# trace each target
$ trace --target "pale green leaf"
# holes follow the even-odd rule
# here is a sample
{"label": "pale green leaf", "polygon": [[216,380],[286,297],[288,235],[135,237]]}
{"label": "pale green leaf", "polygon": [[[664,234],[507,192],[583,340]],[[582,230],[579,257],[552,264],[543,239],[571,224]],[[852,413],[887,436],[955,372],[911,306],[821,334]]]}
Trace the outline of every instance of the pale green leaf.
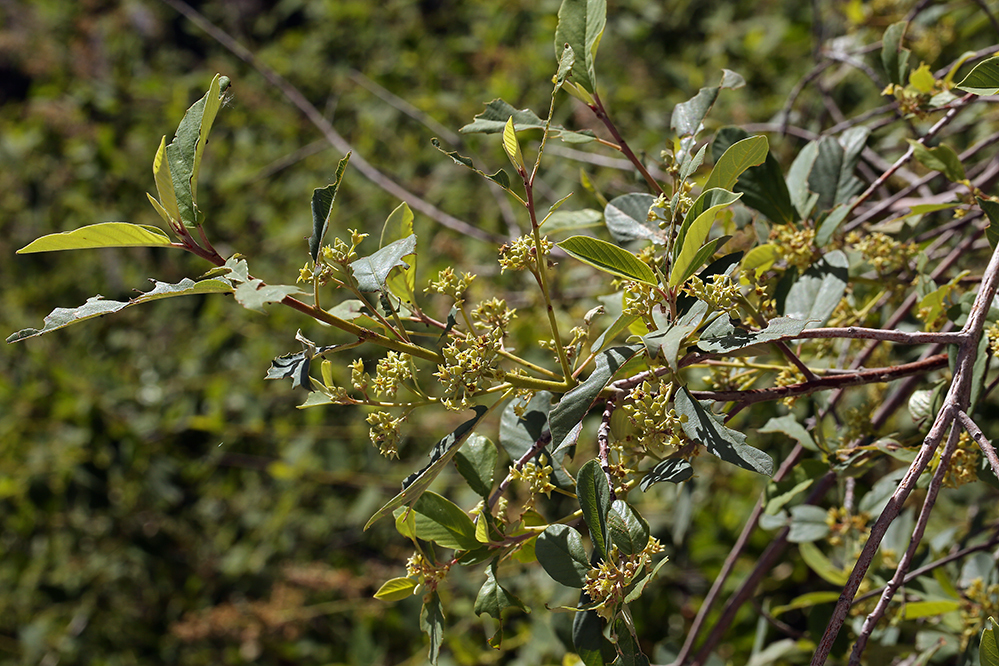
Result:
{"label": "pale green leaf", "polygon": [[950,612],[961,609],[961,601],[955,600],[935,600],[929,601],[912,602],[905,604],[904,611],[904,619],[908,620],[941,615]]}
{"label": "pale green leaf", "polygon": [[806,564],[818,575],[824,580],[834,585],[841,587],[845,585],[850,575],[850,571],[836,567],[832,563],[813,542],[805,542],[798,544],[799,551]]}
{"label": "pale green leaf", "polygon": [[650,267],[641,261],[632,253],[608,242],[587,236],[573,236],[557,244],[562,249],[571,256],[598,269],[616,276],[652,285],[658,285],[658,280]]}
{"label": "pale green leaf", "polygon": [[403,577],[391,579],[382,584],[378,591],[374,594],[374,598],[384,601],[398,601],[412,596],[417,586],[417,582],[412,579]]}
{"label": "pale green leaf", "polygon": [[677,250],[669,278],[669,286],[675,286],[681,283],[696,270],[695,260],[706,240],[718,212],[738,200],[743,195],[716,188],[703,192],[688,211],[677,237]]}
{"label": "pale green leaf", "polygon": [[409,264],[401,259],[416,253],[417,238],[415,234],[389,244],[367,257],[363,257],[350,264],[353,276],[357,282],[359,290],[363,292],[377,292],[387,290],[386,280],[395,268],[409,269]]}
{"label": "pale green leaf", "polygon": [[982,96],[999,94],[999,56],[995,56],[978,63],[969,74],[955,87],[966,92]]}
{"label": "pale green leaf", "polygon": [[763,164],[769,152],[769,147],[767,137],[761,135],[748,138],[738,141],[730,146],[717,161],[703,187],[705,191],[714,188],[731,191],[740,176],[746,169]]}
{"label": "pale green leaf", "polygon": [[458,550],[472,550],[480,545],[475,535],[475,527],[468,515],[459,507],[449,500],[436,493],[428,491],[421,494],[411,507],[416,514],[415,525],[415,534],[421,539],[433,542],[443,547]]}
{"label": "pale green leaf", "polygon": [[559,21],[556,30],[554,45],[556,57],[560,57],[566,43],[573,49],[575,62],[569,81],[593,95],[596,91],[595,57],[606,22],[606,0],[563,0],[558,13]]}
{"label": "pale green leaf", "polygon": [[169,237],[157,227],[119,222],[106,222],[86,226],[71,231],[51,234],[38,238],[16,252],[20,254],[65,250],[122,247],[160,247],[172,245]]}
{"label": "pale green leaf", "polygon": [[523,172],[525,169],[524,161],[520,146],[516,136],[513,117],[511,116],[504,127],[503,136],[503,147],[513,165],[519,172]]}

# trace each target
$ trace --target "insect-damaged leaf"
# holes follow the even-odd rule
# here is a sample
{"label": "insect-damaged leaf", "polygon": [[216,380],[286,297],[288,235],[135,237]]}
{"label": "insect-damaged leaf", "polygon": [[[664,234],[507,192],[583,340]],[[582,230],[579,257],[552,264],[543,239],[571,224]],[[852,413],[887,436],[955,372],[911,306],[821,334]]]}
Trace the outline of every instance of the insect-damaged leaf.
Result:
{"label": "insect-damaged leaf", "polygon": [[766,328],[760,331],[750,332],[743,329],[736,329],[730,334],[722,337],[712,338],[702,338],[696,345],[705,352],[714,353],[726,353],[777,340],[792,338],[802,332],[808,324],[807,320],[785,317],[771,319]]}
{"label": "insect-damaged leaf", "polygon": [[77,249],[111,248],[116,247],[145,247],[172,246],[169,237],[157,227],[119,222],[105,222],[87,226],[66,232],[51,234],[38,238],[19,250],[18,254]]}
{"label": "insect-damaged leaf", "polygon": [[573,49],[575,63],[569,80],[591,94],[596,92],[595,58],[606,22],[606,0],[563,0],[558,13],[559,22],[556,31],[554,44],[556,56],[560,57],[566,43]]}
{"label": "insect-damaged leaf", "polygon": [[398,267],[408,269],[410,265],[402,261],[403,257],[415,254],[417,239],[416,234],[412,235],[389,244],[367,257],[363,257],[351,263],[350,267],[358,285],[358,289],[363,292],[377,292],[386,290],[386,281],[393,270]]}
{"label": "insect-damaged leaf", "polygon": [[310,255],[315,263],[318,259],[318,255],[328,228],[335,198],[343,177],[347,165],[351,156],[350,151],[339,162],[334,177],[333,182],[325,187],[314,189],[312,200],[313,232],[309,239]]}
{"label": "insect-damaged leaf", "polygon": [[674,400],[677,414],[687,419],[681,424],[685,434],[693,441],[704,446],[708,452],[725,461],[748,470],[771,476],[773,472],[773,460],[769,455],[745,443],[746,437],[743,433],[727,428],[719,417],[709,411],[700,403],[692,397],[686,387],[682,387],[676,394]]}

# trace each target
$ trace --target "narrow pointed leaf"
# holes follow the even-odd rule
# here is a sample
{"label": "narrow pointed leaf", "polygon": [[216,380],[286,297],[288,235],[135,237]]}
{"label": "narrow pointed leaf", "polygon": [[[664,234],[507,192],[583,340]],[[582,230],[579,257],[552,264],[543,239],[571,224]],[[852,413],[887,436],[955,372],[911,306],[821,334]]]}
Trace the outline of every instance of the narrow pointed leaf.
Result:
{"label": "narrow pointed leaf", "polygon": [[180,223],[181,217],[169,163],[166,154],[166,136],[163,136],[159,147],[154,157],[153,168],[154,179],[161,206],[168,216],[171,222]]}
{"label": "narrow pointed leaf", "polygon": [[999,94],[999,55],[979,62],[972,70],[956,87],[966,92],[982,96]]}
{"label": "narrow pointed leaf", "polygon": [[895,84],[905,85],[910,51],[902,47],[902,41],[908,22],[903,20],[889,25],[883,36],[881,57],[883,66],[890,81]]}
{"label": "narrow pointed leaf", "polygon": [[[501,99],[495,99],[487,104],[483,112],[475,116],[473,122],[461,128],[459,133],[479,133],[490,134],[503,132],[509,118],[513,117],[516,132],[531,129],[543,130],[545,121],[529,109],[518,109]],[[589,130],[574,132],[553,123],[549,128],[549,136],[558,138],[567,143],[585,143],[597,140],[595,134]],[[455,153],[445,152],[458,163],[472,169],[471,160]],[[436,146],[440,149],[438,141]]]}
{"label": "narrow pointed leaf", "polygon": [[740,176],[746,169],[763,164],[769,152],[768,139],[761,135],[743,139],[729,146],[716,163],[703,187],[705,191],[714,188],[725,190],[731,190]]}
{"label": "narrow pointed leaf", "polygon": [[538,561],[549,575],[557,582],[568,587],[582,588],[586,579],[586,574],[590,568],[580,533],[570,526],[559,524],[552,524],[536,539],[535,552]]}
{"label": "narrow pointed leaf", "polygon": [[606,476],[598,460],[592,459],[583,465],[579,471],[577,477],[576,493],[595,548],[602,558],[606,558],[610,547],[607,523],[607,515],[611,508],[610,489]]}
{"label": "narrow pointed leaf", "polygon": [[653,285],[657,285],[658,281],[651,268],[640,260],[632,253],[608,242],[585,236],[572,236],[557,244],[562,249],[571,256],[600,270],[622,278]]}
{"label": "narrow pointed leaf", "polygon": [[504,127],[503,136],[503,147],[515,169],[521,172],[525,170],[524,160],[514,127],[513,117],[511,116]]}
{"label": "narrow pointed leaf", "polygon": [[157,227],[119,222],[106,222],[86,226],[75,230],[47,235],[39,238],[17,251],[18,254],[76,249],[84,249],[122,247],[169,247],[171,243],[170,238]]}
{"label": "narrow pointed leaf", "polygon": [[674,401],[677,414],[687,418],[682,425],[684,432],[691,440],[704,446],[708,452],[725,461],[751,471],[769,476],[773,475],[773,459],[765,453],[746,444],[746,435],[725,426],[721,418],[709,411],[700,403],[692,397],[686,387],[682,387],[676,394]]}
{"label": "narrow pointed leaf", "polygon": [[332,183],[323,188],[318,188],[314,190],[311,204],[313,220],[313,232],[309,239],[309,247],[313,262],[316,262],[326,233],[327,233],[336,195],[342,181],[345,170],[351,156],[350,151],[339,162]]}

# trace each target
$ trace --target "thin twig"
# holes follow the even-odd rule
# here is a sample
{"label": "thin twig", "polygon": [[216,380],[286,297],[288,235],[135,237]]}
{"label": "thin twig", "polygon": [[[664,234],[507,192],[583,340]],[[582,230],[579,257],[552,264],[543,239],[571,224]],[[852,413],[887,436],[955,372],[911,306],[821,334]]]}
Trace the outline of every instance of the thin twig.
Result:
{"label": "thin twig", "polygon": [[964,427],[972,438],[976,441],[988,460],[991,468],[994,474],[999,478],[999,458],[996,453],[995,449],[978,426],[965,411],[961,410],[958,413],[958,417]]}

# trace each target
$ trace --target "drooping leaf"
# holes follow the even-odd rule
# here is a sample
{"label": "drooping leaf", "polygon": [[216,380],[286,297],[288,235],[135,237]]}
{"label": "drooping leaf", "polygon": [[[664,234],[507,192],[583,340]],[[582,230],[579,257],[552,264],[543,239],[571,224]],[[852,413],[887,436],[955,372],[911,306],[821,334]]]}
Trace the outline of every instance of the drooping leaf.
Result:
{"label": "drooping leaf", "polygon": [[929,169],[939,171],[949,180],[953,182],[962,182],[966,177],[964,167],[955,151],[944,143],[931,149],[918,142],[913,140],[906,140],[913,149],[915,159]]}
{"label": "drooping leaf", "polygon": [[122,247],[171,247],[171,239],[157,227],[119,222],[106,222],[86,226],[70,231],[51,234],[38,238],[16,252],[20,254],[65,250]]}
{"label": "drooping leaf", "polygon": [[607,515],[611,508],[610,488],[605,474],[598,459],[593,459],[586,462],[580,469],[577,475],[576,494],[596,550],[605,559],[610,548],[607,522]]}
{"label": "drooping leaf", "polygon": [[693,476],[693,469],[690,463],[686,460],[682,458],[664,460],[657,464],[654,468],[647,472],[640,485],[642,490],[646,491],[653,485],[660,482],[680,483],[687,480]]}
{"label": "drooping leaf", "polygon": [[756,345],[783,339],[793,338],[804,330],[808,322],[802,319],[793,319],[789,317],[781,317],[770,320],[766,328],[762,330],[752,332],[738,328],[732,333],[723,337],[713,338],[702,337],[696,345],[705,352],[725,354]]}
{"label": "drooping leaf", "polygon": [[432,665],[436,666],[439,657],[440,647],[443,641],[444,625],[444,613],[439,595],[435,590],[425,598],[420,617],[420,626],[422,631],[428,635],[430,645],[428,657]]}
{"label": "drooping leaf", "polygon": [[592,95],[596,92],[595,56],[606,24],[606,0],[563,0],[558,13],[558,24],[556,30],[554,45],[556,57],[560,57],[566,43],[573,49],[575,61],[569,80]]}
{"label": "drooping leaf", "polygon": [[416,253],[417,236],[413,234],[407,237],[388,244],[369,256],[360,258],[350,264],[353,276],[357,282],[359,290],[363,292],[378,292],[387,290],[386,281],[395,268],[409,269],[410,265],[401,259]]}
{"label": "drooping leaf", "polygon": [[611,507],[607,515],[607,526],[611,542],[625,555],[632,555],[642,551],[648,544],[650,536],[650,529],[646,520],[629,504],[623,500],[617,499],[612,502]]}
{"label": "drooping leaf", "polygon": [[657,285],[658,281],[652,269],[640,260],[632,253],[606,241],[586,236],[572,236],[556,244],[563,250],[571,256],[600,270],[616,276],[652,285]]}
{"label": "drooping leaf", "polygon": [[501,186],[505,190],[510,191],[510,180],[509,176],[505,171],[501,169],[491,175],[487,174],[475,167],[471,159],[461,155],[456,151],[446,151],[441,145],[438,139],[434,138],[430,141],[435,148],[452,159],[457,164],[465,167]]}
{"label": "drooping leaf", "polygon": [[999,244],[999,203],[977,197],[977,201],[989,220],[990,224],[985,230],[985,234],[990,246],[994,250]]}
{"label": "drooping leaf", "polygon": [[387,580],[374,595],[375,598],[384,601],[398,601],[412,596],[417,585],[416,581],[410,578],[402,577]]}
{"label": "drooping leaf", "polygon": [[597,397],[623,365],[642,348],[638,346],[620,346],[608,349],[597,356],[594,369],[587,379],[562,396],[558,403],[551,411],[549,417],[554,457],[574,443],[570,435],[592,406]]}
{"label": "drooping leaf", "polygon": [[486,581],[480,589],[474,603],[473,611],[477,616],[486,613],[498,620],[502,620],[502,611],[508,608],[515,608],[526,612],[530,611],[517,596],[511,593],[499,584],[496,578],[497,559],[494,559],[486,570]]}
{"label": "drooping leaf", "polygon": [[850,571],[835,566],[829,559],[813,542],[803,542],[798,545],[799,551],[806,564],[818,575],[824,580],[838,587],[845,585],[849,578]]}
{"label": "drooping leaf", "polygon": [[982,96],[999,94],[999,56],[995,56],[979,62],[956,87],[966,92]]}
{"label": "drooping leaf", "polygon": [[296,339],[303,344],[303,351],[295,354],[283,355],[272,360],[271,366],[268,370],[265,379],[279,379],[292,378],[292,388],[301,387],[308,391],[312,390],[310,378],[310,369],[311,361],[315,356],[332,347],[318,347],[299,331],[296,335]]}
{"label": "drooping leaf", "polygon": [[494,473],[498,456],[496,446],[488,438],[474,433],[468,439],[463,447],[455,456],[455,463],[459,472],[469,485],[472,490],[484,498],[488,498],[492,488],[494,477]]}
{"label": "drooping leaf", "polygon": [[431,541],[443,547],[458,550],[472,550],[480,546],[475,536],[475,527],[468,515],[451,501],[434,492],[426,491],[413,503],[412,508],[416,514],[415,527],[416,536],[426,541]]}
{"label": "drooping leaf", "polygon": [[[733,191],[743,194],[742,203],[762,213],[772,221],[781,224],[792,223],[798,219],[797,212],[791,202],[790,195],[780,166],[772,154],[768,154],[763,164],[748,169],[740,175]],[[726,127],[718,131],[712,143],[711,150],[713,158],[717,161],[730,146],[741,140],[749,138],[749,134],[740,128]]]}
{"label": "drooping leaf", "polygon": [[[501,99],[495,99],[487,104],[483,113],[476,115],[473,122],[461,128],[459,133],[480,133],[489,134],[502,133],[508,120],[511,116],[514,121],[514,128],[517,132],[529,129],[536,129],[540,130],[544,128],[544,120],[528,109],[518,109]],[[588,130],[576,132],[568,130],[561,126],[553,124],[549,126],[549,136],[556,137],[568,143],[584,143],[596,140],[595,134]],[[458,163],[473,169],[470,159],[462,157],[456,153],[446,153]],[[441,151],[439,143],[435,141],[435,145]]]}
{"label": "drooping leaf", "polygon": [[413,502],[421,496],[441,471],[447,466],[462,444],[472,433],[475,427],[489,410],[486,406],[476,405],[473,409],[476,415],[463,423],[450,434],[438,441],[430,453],[431,461],[427,466],[407,477],[403,482],[403,490],[374,514],[365,525],[365,530],[383,517],[392,513],[396,508]]}
{"label": "drooping leaf", "polygon": [[990,616],[982,633],[979,649],[980,666],[999,666],[999,625],[994,618]]}
{"label": "drooping leaf", "polygon": [[570,526],[561,524],[552,524],[536,539],[535,551],[538,561],[549,575],[557,582],[568,587],[582,588],[586,579],[586,575],[590,568],[580,533]]}
{"label": "drooping leaf", "polygon": [[[593,610],[578,611],[574,616],[572,635],[574,649],[585,666],[606,666],[613,658],[605,659],[604,652],[612,653],[612,647],[603,635],[603,623],[599,615]],[[583,593],[580,599],[579,608],[591,603],[588,596]]]}
{"label": "drooping leaf", "polygon": [[325,235],[328,230],[333,208],[334,201],[343,178],[345,170],[351,156],[350,151],[339,162],[332,182],[325,187],[314,189],[311,205],[313,220],[313,232],[309,239],[309,246],[310,254],[314,262],[318,261],[318,257]]}
{"label": "drooping leaf", "polygon": [[[383,226],[379,244],[379,248],[383,248],[392,243],[406,238],[414,234],[413,225],[414,216],[408,204],[403,202],[390,214]],[[387,290],[404,302],[412,301],[415,297],[415,278],[418,255],[414,254],[408,262],[408,267],[390,274],[386,281]]]}
{"label": "drooping leaf", "polygon": [[789,318],[808,321],[805,328],[814,328],[824,325],[844,295],[848,280],[849,261],[845,254],[839,249],[826,254],[822,259],[803,273],[791,288],[785,300],[784,315]]}
{"label": "drooping leaf", "polygon": [[886,30],[883,36],[881,57],[883,66],[891,83],[902,85],[906,83],[908,68],[908,61],[911,54],[909,50],[902,47],[902,42],[908,23],[907,21],[900,21],[890,25]]}
{"label": "drooping leaf", "polygon": [[773,475],[773,460],[769,455],[745,443],[746,435],[725,426],[721,419],[692,397],[685,386],[675,393],[674,401],[677,414],[687,419],[681,424],[685,434],[693,441],[703,445],[708,452],[725,461],[751,471],[768,476]]}
{"label": "drooping leaf", "polygon": [[224,278],[214,278],[198,281],[186,278],[174,285],[154,280],[154,288],[128,301],[116,301],[97,296],[92,297],[83,305],[76,308],[55,308],[44,320],[43,329],[28,328],[13,334],[5,340],[9,343],[18,342],[25,339],[45,334],[88,319],[117,312],[126,308],[156,300],[178,296],[219,293],[232,293],[233,289],[230,281]]}
{"label": "drooping leaf", "polygon": [[616,197],[607,204],[604,210],[604,218],[607,228],[616,242],[621,243],[637,240],[648,240],[663,246],[668,240],[666,232],[659,228],[657,224],[649,222],[648,218],[650,209],[656,198],[652,195],[641,193],[632,193]]}
{"label": "drooping leaf", "polygon": [[703,189],[705,191],[716,188],[724,190],[732,190],[739,177],[746,169],[763,164],[769,152],[768,139],[761,135],[740,140],[728,147],[715,164]]}

